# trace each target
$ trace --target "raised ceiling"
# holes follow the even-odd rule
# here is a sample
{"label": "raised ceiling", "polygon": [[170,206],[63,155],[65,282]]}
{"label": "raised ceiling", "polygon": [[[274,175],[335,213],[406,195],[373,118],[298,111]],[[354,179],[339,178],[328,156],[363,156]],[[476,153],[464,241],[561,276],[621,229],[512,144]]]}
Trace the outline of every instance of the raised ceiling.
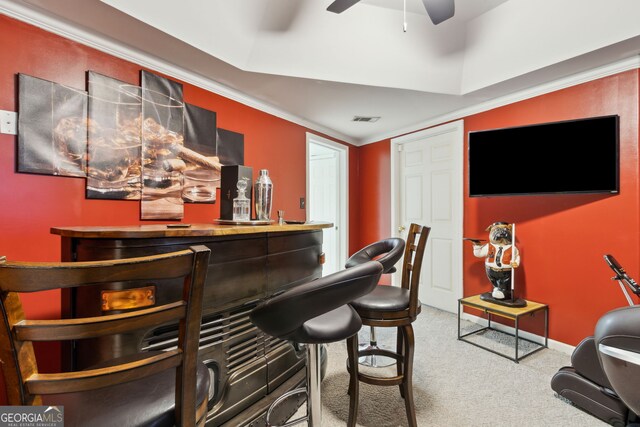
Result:
{"label": "raised ceiling", "polygon": [[[167,66],[163,72],[204,84],[209,88],[349,142],[361,144],[392,136],[460,115],[472,108],[499,98],[629,58],[636,60],[640,50],[640,0],[456,0],[456,16],[434,27],[425,12],[421,0],[406,0],[408,32],[403,32],[403,0],[363,0],[340,15],[325,11],[332,0],[165,0],[0,0],[0,11],[129,59]],[[352,122],[353,116],[381,116],[376,123]]]}

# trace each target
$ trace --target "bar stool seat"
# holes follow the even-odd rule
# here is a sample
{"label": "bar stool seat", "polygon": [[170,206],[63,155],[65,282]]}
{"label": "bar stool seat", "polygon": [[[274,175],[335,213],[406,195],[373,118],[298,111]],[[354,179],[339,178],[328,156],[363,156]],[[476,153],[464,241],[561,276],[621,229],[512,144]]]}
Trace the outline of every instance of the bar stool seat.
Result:
{"label": "bar stool seat", "polygon": [[370,292],[377,284],[384,268],[378,261],[371,261],[364,264],[323,277],[293,288],[266,301],[253,309],[250,316],[253,323],[264,332],[274,337],[307,345],[307,389],[299,389],[286,393],[274,402],[267,412],[266,418],[267,426],[271,425],[269,420],[272,409],[289,396],[307,391],[307,416],[288,422],[285,426],[292,425],[308,418],[309,425],[319,427],[321,423],[321,403],[320,396],[321,366],[319,344],[341,341],[357,334],[362,325],[360,318],[354,309],[348,305],[353,300]]}
{"label": "bar stool seat", "polygon": [[356,311],[349,305],[344,305],[338,308],[309,320],[300,328],[296,332],[290,339],[293,341],[301,343],[327,343],[339,341],[353,335],[358,332],[361,327],[361,321]]}
{"label": "bar stool seat", "polygon": [[377,286],[372,292],[352,302],[352,306],[359,312],[365,313],[369,311],[379,312],[390,311],[408,310],[410,302],[410,294],[409,290],[392,286]]}
{"label": "bar stool seat", "polygon": [[[174,368],[140,380],[99,389],[73,393],[56,394],[43,396],[43,405],[50,406],[61,406],[65,408],[65,424],[71,426],[109,427],[114,426],[145,426],[151,424],[155,427],[172,427],[176,425],[174,414],[176,373]],[[204,363],[198,363],[196,369],[196,402],[206,405],[209,393],[210,379],[208,368]],[[92,366],[91,369],[95,369],[137,360],[133,357],[120,357],[110,362]],[[147,352],[148,357],[162,352]],[[72,412],[71,408],[83,408]]]}

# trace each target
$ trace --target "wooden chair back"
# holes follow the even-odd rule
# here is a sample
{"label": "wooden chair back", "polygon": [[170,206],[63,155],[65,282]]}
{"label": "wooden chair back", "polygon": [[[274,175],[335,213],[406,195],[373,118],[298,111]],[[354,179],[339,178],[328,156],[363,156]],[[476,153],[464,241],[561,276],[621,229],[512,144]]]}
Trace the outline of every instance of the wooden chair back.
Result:
{"label": "wooden chair back", "polygon": [[410,294],[409,313],[410,318],[415,319],[417,315],[420,276],[425,249],[427,241],[430,231],[430,227],[423,226],[413,223],[409,227],[403,259],[403,265],[401,287],[409,290]]}
{"label": "wooden chair back", "polygon": [[[168,369],[176,369],[175,419],[178,426],[194,425],[196,413],[196,371],[202,309],[203,290],[210,252],[206,246],[196,246],[189,249],[166,254],[128,259],[88,262],[35,263],[0,261],[0,308],[2,312],[0,331],[0,355],[10,405],[42,405],[42,395],[86,391],[115,385],[144,378]],[[128,282],[149,284],[162,279],[183,280],[182,296],[179,300],[161,305],[151,305],[142,309],[113,311],[98,317],[48,320],[27,320],[18,294],[47,290],[73,288],[113,282],[124,283]],[[136,360],[105,367],[74,372],[39,373],[32,342],[37,341],[61,341],[81,339],[124,333],[166,323],[179,323],[179,336],[176,348]]]}

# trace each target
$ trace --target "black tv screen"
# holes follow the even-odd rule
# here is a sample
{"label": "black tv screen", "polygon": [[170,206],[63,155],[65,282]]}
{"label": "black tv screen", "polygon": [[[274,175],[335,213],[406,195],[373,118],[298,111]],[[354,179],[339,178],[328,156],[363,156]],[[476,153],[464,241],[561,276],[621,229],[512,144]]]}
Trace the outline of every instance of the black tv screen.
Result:
{"label": "black tv screen", "polygon": [[583,119],[493,130],[470,132],[468,140],[469,147],[468,158],[469,195],[473,197],[488,196],[566,193],[619,193],[619,116],[613,115]]}

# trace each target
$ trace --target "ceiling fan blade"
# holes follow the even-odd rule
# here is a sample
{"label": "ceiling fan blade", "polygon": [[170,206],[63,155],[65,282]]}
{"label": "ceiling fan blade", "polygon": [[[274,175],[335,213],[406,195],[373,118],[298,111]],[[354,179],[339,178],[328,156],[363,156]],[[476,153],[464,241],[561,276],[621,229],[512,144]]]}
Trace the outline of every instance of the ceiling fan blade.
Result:
{"label": "ceiling fan blade", "polygon": [[454,0],[423,0],[423,3],[434,25],[437,25],[442,22],[454,16],[455,11],[455,7]]}
{"label": "ceiling fan blade", "polygon": [[327,7],[327,11],[333,12],[338,14],[341,13],[346,10],[360,1],[361,0],[336,0]]}

